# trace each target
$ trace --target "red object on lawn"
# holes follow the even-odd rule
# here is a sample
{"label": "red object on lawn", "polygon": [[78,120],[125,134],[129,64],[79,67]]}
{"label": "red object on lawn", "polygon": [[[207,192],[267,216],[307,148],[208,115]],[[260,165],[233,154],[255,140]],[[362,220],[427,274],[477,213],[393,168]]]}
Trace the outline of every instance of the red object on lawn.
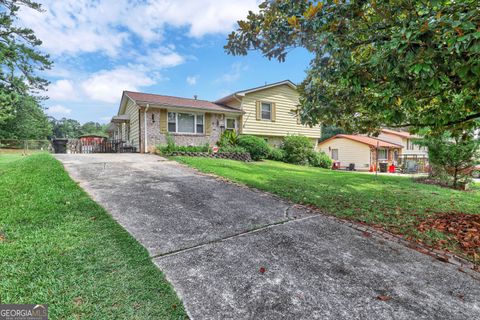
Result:
{"label": "red object on lawn", "polygon": [[395,165],[391,164],[393,165],[390,165],[388,169],[389,173],[395,173]]}

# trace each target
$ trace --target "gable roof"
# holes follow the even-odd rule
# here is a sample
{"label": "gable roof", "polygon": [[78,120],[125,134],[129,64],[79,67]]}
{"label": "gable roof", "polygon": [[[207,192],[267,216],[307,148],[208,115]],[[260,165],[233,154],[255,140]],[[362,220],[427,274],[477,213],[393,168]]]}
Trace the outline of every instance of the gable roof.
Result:
{"label": "gable roof", "polygon": [[354,141],[371,146],[376,148],[377,146],[383,148],[402,148],[402,146],[400,145],[388,142],[378,139],[370,137],[357,135],[338,134],[334,136],[319,143],[320,145],[332,140],[341,138],[348,139]]}
{"label": "gable roof", "polygon": [[242,113],[242,111],[223,105],[204,100],[192,99],[188,98],[178,97],[171,96],[137,92],[127,91],[123,91],[122,102],[124,96],[126,96],[134,101],[138,104],[148,104],[175,107],[185,108],[190,109],[197,109],[201,111],[212,111],[234,113]]}
{"label": "gable roof", "polygon": [[238,96],[242,97],[250,93],[263,90],[270,88],[279,86],[284,85],[286,85],[290,87],[296,91],[297,87],[292,81],[288,80],[285,80],[269,84],[240,91],[238,91],[222,98],[215,101],[216,103],[220,103],[231,100],[232,99],[236,96]]}
{"label": "gable roof", "polygon": [[399,131],[388,129],[381,129],[380,131],[386,134],[389,134],[396,135],[403,138],[415,138],[418,136],[412,135],[408,132],[404,131]]}

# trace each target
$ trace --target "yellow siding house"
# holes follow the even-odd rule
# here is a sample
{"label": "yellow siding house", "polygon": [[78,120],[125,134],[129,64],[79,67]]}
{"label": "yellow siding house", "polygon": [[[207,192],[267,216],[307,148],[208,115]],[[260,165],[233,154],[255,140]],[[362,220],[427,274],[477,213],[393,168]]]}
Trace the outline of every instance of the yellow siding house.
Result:
{"label": "yellow siding house", "polygon": [[223,132],[227,130],[235,131],[240,134],[261,136],[271,145],[278,146],[286,135],[302,135],[310,138],[315,147],[321,134],[320,126],[310,127],[300,124],[297,117],[297,112],[299,105],[299,96],[296,85],[288,80],[280,82],[237,92],[214,102],[204,100],[176,97],[171,96],[127,91],[123,92],[117,116],[112,118],[111,129],[111,137],[131,145],[139,152],[153,152],[156,145],[165,143],[167,134],[171,136],[178,145],[215,145]]}

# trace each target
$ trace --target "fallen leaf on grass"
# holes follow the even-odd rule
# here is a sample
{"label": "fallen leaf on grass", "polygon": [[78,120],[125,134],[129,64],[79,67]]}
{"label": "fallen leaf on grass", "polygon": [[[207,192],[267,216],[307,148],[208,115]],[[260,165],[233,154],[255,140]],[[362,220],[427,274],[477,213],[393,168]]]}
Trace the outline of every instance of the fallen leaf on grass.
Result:
{"label": "fallen leaf on grass", "polygon": [[81,305],[83,301],[81,297],[76,297],[75,299],[74,297],[74,302],[77,307]]}
{"label": "fallen leaf on grass", "polygon": [[440,256],[436,257],[436,259],[442,262],[448,263],[449,261],[450,260],[446,257],[445,257]]}
{"label": "fallen leaf on grass", "polygon": [[389,296],[385,295],[380,295],[375,299],[382,301],[387,301],[393,299]]}
{"label": "fallen leaf on grass", "polygon": [[434,214],[420,222],[417,228],[420,232],[427,232],[431,230],[442,232],[448,240],[443,239],[437,240],[436,247],[444,249],[449,244],[454,244],[467,255],[471,257],[475,260],[480,252],[480,235],[479,231],[480,221],[480,215],[476,214],[467,214],[459,212],[448,212],[446,213]]}

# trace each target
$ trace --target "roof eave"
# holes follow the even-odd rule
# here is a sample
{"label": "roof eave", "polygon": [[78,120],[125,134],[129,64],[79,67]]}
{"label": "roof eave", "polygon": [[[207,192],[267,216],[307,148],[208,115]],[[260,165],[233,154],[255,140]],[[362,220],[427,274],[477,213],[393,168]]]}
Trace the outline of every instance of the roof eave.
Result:
{"label": "roof eave", "polygon": [[166,108],[173,108],[190,110],[195,111],[201,111],[215,113],[234,113],[243,114],[244,112],[240,110],[233,110],[235,109],[227,110],[220,110],[205,108],[194,107],[165,104],[154,103],[146,101],[141,101],[137,100],[136,103],[140,106],[144,106],[149,105],[149,107]]}

